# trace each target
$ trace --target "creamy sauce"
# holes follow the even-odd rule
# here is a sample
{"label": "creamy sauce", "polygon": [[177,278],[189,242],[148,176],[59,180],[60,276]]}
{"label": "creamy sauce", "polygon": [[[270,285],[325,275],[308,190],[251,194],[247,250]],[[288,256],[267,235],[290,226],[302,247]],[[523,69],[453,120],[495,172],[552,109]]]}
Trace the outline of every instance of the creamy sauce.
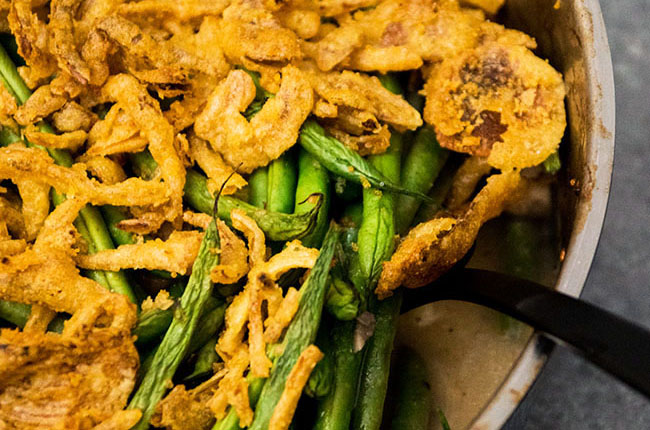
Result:
{"label": "creamy sauce", "polygon": [[[441,428],[437,413],[438,408],[444,412],[453,430],[464,430],[476,419],[501,386],[522,353],[533,331],[530,327],[485,307],[463,302],[444,301],[427,305],[413,310],[401,317],[397,335],[397,345],[406,345],[417,351],[427,364],[432,393],[432,415],[429,428],[436,430]],[[496,219],[484,226],[477,240],[476,249],[468,266],[508,273],[512,271],[506,227],[508,219]],[[536,233],[535,242],[528,244],[533,252],[533,266],[526,276],[546,286],[554,285],[559,267],[556,255],[553,225],[547,220],[533,221]]]}
{"label": "creamy sauce", "polygon": [[420,307],[402,316],[398,328],[398,343],[412,348],[426,360],[432,391],[432,416],[430,422],[430,429],[441,429],[437,414],[438,407],[444,412],[453,430],[465,430],[482,410],[498,389],[519,357],[532,333],[531,328],[489,309],[474,304],[452,301],[443,301]]}

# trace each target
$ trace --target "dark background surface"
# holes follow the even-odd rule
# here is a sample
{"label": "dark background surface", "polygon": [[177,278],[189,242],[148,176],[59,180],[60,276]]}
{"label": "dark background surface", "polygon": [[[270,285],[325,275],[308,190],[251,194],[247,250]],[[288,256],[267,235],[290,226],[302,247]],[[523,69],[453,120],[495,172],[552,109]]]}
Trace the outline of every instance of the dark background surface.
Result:
{"label": "dark background surface", "polygon": [[[597,253],[583,293],[582,298],[650,328],[650,0],[629,0],[625,1],[601,1],[613,60],[616,90],[616,144],[613,180],[607,215]],[[519,408],[504,428],[508,430],[556,429],[569,430],[597,429],[618,430],[650,429],[650,401],[628,388],[565,348],[557,347],[541,375]]]}

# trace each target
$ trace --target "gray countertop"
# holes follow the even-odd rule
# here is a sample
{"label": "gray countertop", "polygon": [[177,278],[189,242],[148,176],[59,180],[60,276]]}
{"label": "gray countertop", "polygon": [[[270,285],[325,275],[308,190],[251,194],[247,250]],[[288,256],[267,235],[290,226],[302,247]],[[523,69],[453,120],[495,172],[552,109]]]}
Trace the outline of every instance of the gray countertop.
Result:
{"label": "gray countertop", "polygon": [[[582,298],[650,328],[650,0],[601,1],[613,59],[616,88],[616,145],[613,181],[607,214],[599,246]],[[504,429],[508,430],[545,429],[579,430],[588,429],[625,430],[650,429],[650,401],[617,381],[565,348],[558,346],[532,389]]]}

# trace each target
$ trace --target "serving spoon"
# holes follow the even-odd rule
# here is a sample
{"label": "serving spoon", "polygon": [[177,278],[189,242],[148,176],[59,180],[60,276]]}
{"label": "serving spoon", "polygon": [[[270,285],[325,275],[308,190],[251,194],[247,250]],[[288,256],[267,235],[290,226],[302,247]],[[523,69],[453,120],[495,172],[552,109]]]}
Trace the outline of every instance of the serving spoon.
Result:
{"label": "serving spoon", "polygon": [[425,287],[405,290],[403,297],[402,313],[426,304],[443,300],[460,300],[486,306],[515,318],[542,332],[558,343],[567,343],[593,363],[626,383],[650,399],[650,331],[589,303],[550,289],[534,282],[487,270],[463,268],[457,268]]}

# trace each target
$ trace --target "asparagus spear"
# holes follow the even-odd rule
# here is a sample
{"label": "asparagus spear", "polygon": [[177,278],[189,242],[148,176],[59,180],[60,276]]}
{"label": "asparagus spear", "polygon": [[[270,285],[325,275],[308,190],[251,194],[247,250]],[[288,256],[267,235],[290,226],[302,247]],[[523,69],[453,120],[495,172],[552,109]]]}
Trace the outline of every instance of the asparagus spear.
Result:
{"label": "asparagus spear", "polygon": [[128,409],[141,409],[142,417],[134,429],[147,429],[155,407],[168,388],[168,384],[174,375],[177,368],[190,346],[190,342],[195,332],[200,313],[212,291],[212,285],[209,274],[211,269],[219,262],[219,255],[217,251],[220,245],[219,237],[215,222],[213,220],[205,233],[198,255],[193,265],[192,273],[187,286],[181,298],[180,305],[175,311],[173,319],[153,359],[151,366],[147,371],[141,384],[129,404]]}

